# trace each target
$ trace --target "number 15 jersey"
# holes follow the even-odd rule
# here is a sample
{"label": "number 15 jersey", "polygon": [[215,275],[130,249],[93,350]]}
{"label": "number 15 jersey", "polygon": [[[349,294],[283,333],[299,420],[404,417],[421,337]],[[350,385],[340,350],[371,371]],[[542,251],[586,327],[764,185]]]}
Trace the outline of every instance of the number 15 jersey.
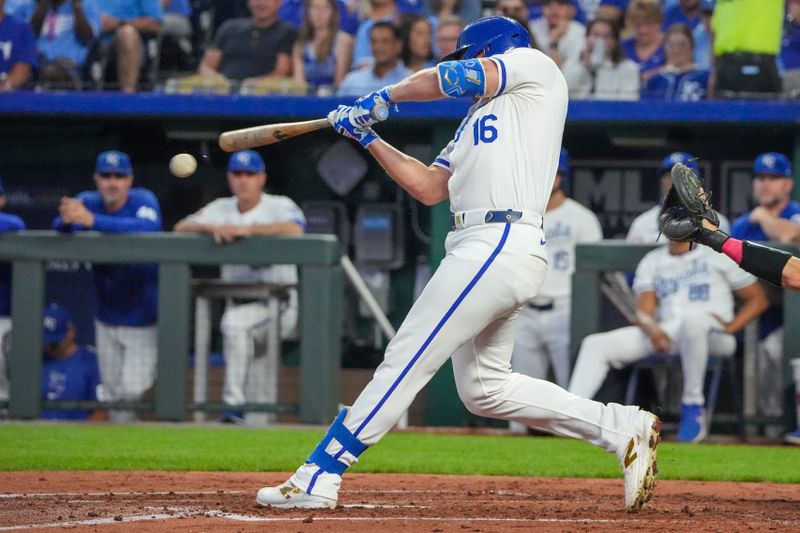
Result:
{"label": "number 15 jersey", "polygon": [[526,48],[520,48],[489,58],[497,65],[499,77],[498,91],[491,97],[480,100],[471,109],[457,130],[455,137],[435,159],[434,164],[449,170],[453,173],[448,182],[449,195],[452,212],[479,209],[507,209],[526,210],[544,214],[557,168],[568,104],[568,89],[561,71],[549,57],[537,50]]}

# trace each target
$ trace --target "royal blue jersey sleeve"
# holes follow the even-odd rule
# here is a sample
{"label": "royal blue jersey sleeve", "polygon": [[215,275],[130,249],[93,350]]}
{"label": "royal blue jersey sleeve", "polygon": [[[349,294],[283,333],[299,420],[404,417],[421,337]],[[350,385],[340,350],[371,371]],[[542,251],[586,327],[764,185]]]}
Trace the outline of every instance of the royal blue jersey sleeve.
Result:
{"label": "royal blue jersey sleeve", "polygon": [[113,233],[146,232],[160,231],[162,227],[160,208],[156,197],[151,191],[144,189],[130,189],[129,198],[124,208],[119,212],[112,214],[95,214],[95,221],[92,229],[103,232]]}
{"label": "royal blue jersey sleeve", "polygon": [[0,213],[0,233],[10,232],[17,231],[25,230],[26,226],[23,220],[18,216],[5,213]]}

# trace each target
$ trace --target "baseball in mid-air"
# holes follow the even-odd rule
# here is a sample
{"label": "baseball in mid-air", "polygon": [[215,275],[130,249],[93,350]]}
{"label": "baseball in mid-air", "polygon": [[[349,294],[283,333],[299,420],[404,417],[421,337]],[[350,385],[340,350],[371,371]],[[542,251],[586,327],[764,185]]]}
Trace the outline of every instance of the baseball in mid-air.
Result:
{"label": "baseball in mid-air", "polygon": [[172,157],[169,163],[169,171],[175,176],[179,178],[185,178],[190,176],[197,170],[197,161],[193,155],[186,153],[179,153]]}

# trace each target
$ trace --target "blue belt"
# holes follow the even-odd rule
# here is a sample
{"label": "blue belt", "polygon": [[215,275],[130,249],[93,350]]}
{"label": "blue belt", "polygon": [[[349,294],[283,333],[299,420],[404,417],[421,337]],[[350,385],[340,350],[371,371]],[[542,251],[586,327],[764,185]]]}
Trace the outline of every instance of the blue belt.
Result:
{"label": "blue belt", "polygon": [[[522,211],[510,210],[487,210],[482,221],[483,224],[494,223],[514,223],[521,219],[523,214]],[[459,213],[450,213],[450,224],[453,229],[461,228],[476,224],[476,221],[470,222],[465,220],[465,212]],[[482,223],[478,221],[477,224]]]}

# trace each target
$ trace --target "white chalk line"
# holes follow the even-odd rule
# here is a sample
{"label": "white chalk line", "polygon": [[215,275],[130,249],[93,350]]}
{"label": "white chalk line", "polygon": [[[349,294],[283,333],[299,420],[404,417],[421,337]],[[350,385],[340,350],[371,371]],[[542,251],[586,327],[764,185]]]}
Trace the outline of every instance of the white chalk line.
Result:
{"label": "white chalk line", "polygon": [[76,497],[109,496],[113,497],[120,496],[147,496],[178,495],[212,495],[235,494],[246,494],[253,491],[237,490],[215,490],[211,491],[135,491],[119,492],[115,491],[95,492],[61,492],[39,493],[10,493],[0,494],[0,499],[18,499],[29,498],[52,497]]}

